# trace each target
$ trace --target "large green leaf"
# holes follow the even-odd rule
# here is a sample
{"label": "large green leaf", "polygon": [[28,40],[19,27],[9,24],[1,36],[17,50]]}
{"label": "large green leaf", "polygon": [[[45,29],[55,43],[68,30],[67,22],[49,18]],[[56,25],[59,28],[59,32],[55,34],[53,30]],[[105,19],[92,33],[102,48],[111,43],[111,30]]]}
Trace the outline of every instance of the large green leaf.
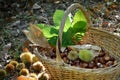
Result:
{"label": "large green leaf", "polygon": [[44,35],[47,39],[49,43],[50,44],[54,46],[56,45],[57,35],[58,35],[58,31],[57,27],[52,26],[50,25],[42,24],[38,24],[38,27],[41,28],[42,31]]}
{"label": "large green leaf", "polygon": [[[55,26],[60,26],[60,24],[64,14],[64,11],[62,10],[56,10],[53,16],[53,21]],[[71,26],[70,17],[68,17],[65,23],[64,31],[66,32],[70,27]]]}
{"label": "large green leaf", "polygon": [[74,45],[72,44],[74,44],[72,38],[73,34],[74,35],[72,31],[72,30],[71,26],[66,32],[63,32],[63,34],[62,39],[63,37],[62,42],[62,46]]}
{"label": "large green leaf", "polygon": [[38,24],[38,27],[41,28],[42,31],[46,38],[48,39],[54,36],[57,36],[58,34],[58,30],[54,27],[50,25],[42,24]]}
{"label": "large green leaf", "polygon": [[74,29],[72,30],[74,33],[81,32],[85,32],[86,28],[86,22],[84,21],[79,21],[75,23],[72,28]]}
{"label": "large green leaf", "polygon": [[70,17],[68,15],[66,22],[65,21],[65,26],[63,31],[66,32],[67,32],[67,31],[71,26],[72,28],[71,24],[72,24],[70,21]]}
{"label": "large green leaf", "polygon": [[[72,24],[71,24],[69,16],[67,19],[65,23],[65,25],[63,33],[62,46],[74,45],[72,44],[74,44],[72,39],[73,37],[77,40],[75,41],[80,41],[80,40],[84,34],[86,29],[86,20],[84,16],[80,10],[76,12],[74,18],[72,19],[74,19]],[[58,37],[59,26],[61,21],[64,14],[65,13],[61,10],[56,10],[54,14],[53,19],[55,26],[48,25],[44,24],[38,24],[39,28],[42,28],[40,29],[44,32],[43,33],[47,39],[50,44],[52,45],[56,45],[57,35]]]}
{"label": "large green leaf", "polygon": [[64,11],[60,10],[56,10],[53,16],[53,21],[55,26],[59,26],[61,21],[64,14]]}
{"label": "large green leaf", "polygon": [[74,22],[72,24],[73,26],[76,22],[81,21],[87,22],[85,17],[83,13],[80,11],[82,10],[78,10],[75,14],[73,20]]}

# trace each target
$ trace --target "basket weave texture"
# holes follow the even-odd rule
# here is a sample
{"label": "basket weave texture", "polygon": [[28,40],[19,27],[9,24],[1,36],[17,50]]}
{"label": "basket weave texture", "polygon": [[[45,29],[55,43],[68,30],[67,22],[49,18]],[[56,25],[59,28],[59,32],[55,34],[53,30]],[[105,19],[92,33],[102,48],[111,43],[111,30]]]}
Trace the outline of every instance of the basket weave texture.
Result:
{"label": "basket weave texture", "polygon": [[[56,46],[56,52],[57,58],[56,56],[56,61],[51,59],[47,59],[41,56],[37,51],[35,52],[36,56],[38,56],[40,60],[46,68],[48,73],[51,75],[52,79],[53,80],[117,80],[120,74],[120,43],[120,37],[118,37],[105,31],[97,29],[92,27],[91,22],[86,11],[85,10],[80,4],[76,3],[74,4],[73,4],[66,10],[62,20],[61,23],[59,31],[58,38]],[[117,61],[118,59],[118,63],[117,64],[110,67],[105,68],[91,69],[80,68],[66,65],[63,61],[60,56],[60,52],[59,52],[61,48],[62,40],[62,36],[63,30],[65,23],[67,17],[69,13],[75,10],[76,9],[80,9],[83,13],[84,14],[86,19],[87,19],[87,26],[85,36],[84,34],[85,39],[85,41],[83,37],[83,43],[88,43],[96,45],[101,47],[105,49],[104,50],[110,53],[110,55],[111,55],[116,58]]]}

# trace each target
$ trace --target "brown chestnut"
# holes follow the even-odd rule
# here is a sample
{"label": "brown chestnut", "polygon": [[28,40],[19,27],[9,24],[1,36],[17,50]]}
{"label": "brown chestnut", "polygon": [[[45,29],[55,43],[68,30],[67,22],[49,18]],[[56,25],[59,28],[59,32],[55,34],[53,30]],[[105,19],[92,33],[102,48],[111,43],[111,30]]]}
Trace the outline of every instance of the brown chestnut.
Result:
{"label": "brown chestnut", "polygon": [[82,64],[83,68],[87,68],[88,67],[88,63],[83,62]]}
{"label": "brown chestnut", "polygon": [[100,59],[98,56],[96,56],[93,61],[96,63],[98,63]]}
{"label": "brown chestnut", "polygon": [[102,57],[106,54],[104,52],[100,52],[98,55],[100,57]]}
{"label": "brown chestnut", "polygon": [[103,68],[104,67],[101,63],[97,63],[97,67],[99,68]]}
{"label": "brown chestnut", "polygon": [[114,64],[114,62],[112,61],[108,61],[106,64],[106,66],[110,66]]}
{"label": "brown chestnut", "polygon": [[95,64],[96,63],[92,62],[88,64],[89,69],[90,68],[94,68]]}
{"label": "brown chestnut", "polygon": [[100,57],[99,62],[103,64],[105,64],[105,61],[103,57]]}
{"label": "brown chestnut", "polygon": [[108,55],[106,55],[105,57],[104,55],[104,60],[107,61],[108,61],[112,58]]}
{"label": "brown chestnut", "polygon": [[68,64],[69,62],[70,61],[66,58],[68,57],[63,57],[63,61]]}
{"label": "brown chestnut", "polygon": [[61,58],[68,56],[64,53],[59,54],[61,55]]}

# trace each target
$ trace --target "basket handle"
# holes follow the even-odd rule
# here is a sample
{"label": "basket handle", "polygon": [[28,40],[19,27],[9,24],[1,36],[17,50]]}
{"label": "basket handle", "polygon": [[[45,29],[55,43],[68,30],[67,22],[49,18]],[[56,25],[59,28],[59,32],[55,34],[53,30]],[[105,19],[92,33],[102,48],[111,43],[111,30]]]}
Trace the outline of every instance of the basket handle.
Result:
{"label": "basket handle", "polygon": [[56,45],[56,61],[59,63],[64,63],[60,55],[60,53],[62,42],[62,36],[65,23],[66,20],[68,16],[68,14],[76,9],[80,9],[83,13],[87,21],[87,24],[86,29],[87,29],[92,26],[91,20],[90,19],[87,13],[83,7],[78,3],[75,3],[73,4],[67,8],[67,10],[65,12],[61,22],[59,30],[58,37]]}

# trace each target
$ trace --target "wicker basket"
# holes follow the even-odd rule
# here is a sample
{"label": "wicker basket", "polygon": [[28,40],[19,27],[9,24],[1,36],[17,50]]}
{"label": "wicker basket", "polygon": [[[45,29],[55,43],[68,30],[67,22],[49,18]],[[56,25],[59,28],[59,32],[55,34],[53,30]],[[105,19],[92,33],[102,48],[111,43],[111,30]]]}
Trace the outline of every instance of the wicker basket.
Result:
{"label": "wicker basket", "polygon": [[[120,43],[120,37],[118,37],[105,31],[96,29],[92,27],[90,20],[86,12],[80,4],[76,3],[74,4],[73,4],[66,10],[60,26],[58,39],[57,42],[56,48],[56,52],[57,58],[56,56],[56,61],[51,59],[46,59],[46,58],[41,56],[37,50],[35,53],[39,58],[42,62],[46,68],[49,74],[51,75],[52,79],[53,80],[117,80],[120,74]],[[65,24],[66,19],[69,13],[75,10],[76,9],[80,9],[83,13],[84,14],[86,19],[87,19],[87,27],[85,37],[85,41],[83,37],[83,43],[88,43],[92,44],[97,45],[105,49],[105,51],[109,52],[110,54],[118,60],[118,62],[117,64],[110,67],[105,68],[91,69],[80,68],[66,65],[63,61],[60,56],[60,52],[59,52],[61,48],[62,38],[63,29]]]}

